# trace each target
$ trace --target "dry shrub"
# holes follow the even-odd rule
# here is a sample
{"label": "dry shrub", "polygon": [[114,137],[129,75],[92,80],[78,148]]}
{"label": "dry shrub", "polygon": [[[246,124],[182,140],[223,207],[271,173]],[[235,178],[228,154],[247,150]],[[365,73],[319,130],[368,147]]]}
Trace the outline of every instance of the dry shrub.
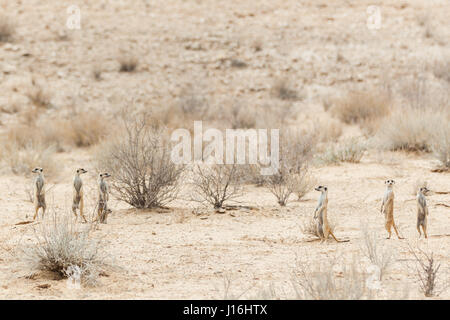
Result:
{"label": "dry shrub", "polygon": [[242,129],[255,128],[256,124],[256,118],[254,112],[252,112],[247,108],[243,107],[238,104],[235,103],[231,108],[230,113],[230,120],[231,128],[234,129]]}
{"label": "dry shrub", "polygon": [[0,18],[0,43],[3,42],[7,42],[11,41],[15,33],[15,26],[7,16],[1,15]]}
{"label": "dry shrub", "polygon": [[450,59],[445,61],[436,62],[433,67],[433,73],[436,77],[436,78],[444,80],[450,83]]}
{"label": "dry shrub", "polygon": [[[327,261],[323,261],[314,265],[297,261],[297,267],[293,274],[292,283],[296,292],[297,298],[301,299],[316,300],[355,300],[366,299],[371,297],[370,291],[367,287],[364,275],[356,266],[357,264],[354,260],[351,265],[343,262],[337,263],[336,259],[327,259]],[[338,265],[342,267],[342,271],[336,272],[333,268]]]}
{"label": "dry shrub", "polygon": [[215,209],[222,208],[226,202],[233,200],[242,195],[241,180],[239,176],[238,165],[234,164],[206,164],[204,165],[197,165],[193,171],[193,175],[191,200],[212,205]]}
{"label": "dry shrub", "polygon": [[388,118],[385,119],[381,125],[380,129],[376,136],[376,143],[380,149],[397,151],[397,150],[430,152],[432,149],[433,140],[435,132],[439,132],[445,128],[448,124],[446,117],[448,118],[444,110],[440,112],[436,110],[416,109],[409,107],[405,107],[398,110]]}
{"label": "dry shrub", "polygon": [[280,79],[276,80],[271,90],[273,96],[278,98],[282,100],[291,100],[293,101],[301,99],[298,92],[294,89],[293,89],[291,85],[287,79]]}
{"label": "dry shrub", "polygon": [[51,98],[51,94],[49,90],[43,88],[43,86],[39,84],[33,79],[32,82],[32,87],[31,87],[29,92],[26,94],[27,96],[35,107],[39,109],[39,108],[48,109],[52,107]]}
{"label": "dry shrub", "polygon": [[363,225],[361,229],[364,241],[362,249],[363,254],[368,258],[370,262],[378,268],[379,274],[379,279],[377,280],[382,280],[383,276],[387,271],[390,266],[395,260],[393,252],[389,248],[379,244],[376,233],[372,231],[369,231],[367,225]]}
{"label": "dry shrub", "polygon": [[136,69],[138,65],[138,60],[136,57],[129,55],[123,55],[125,56],[121,56],[118,60],[120,65],[119,71],[122,72],[134,72]]}
{"label": "dry shrub", "polygon": [[[320,237],[317,226],[317,220],[312,217],[311,217],[307,219],[307,221],[302,224],[301,229],[302,233],[306,235],[312,236],[319,239]],[[335,229],[336,229],[336,225],[333,221],[329,219],[329,226],[333,234]]]}
{"label": "dry shrub", "polygon": [[359,163],[365,152],[367,148],[365,143],[359,139],[354,137],[344,141],[337,145],[333,144],[329,144],[323,153],[318,156],[319,161],[326,164],[338,164],[342,162]]}
{"label": "dry shrub", "polygon": [[362,127],[378,121],[380,119],[389,115],[392,102],[390,95],[382,90],[371,89],[371,90],[349,92],[345,97],[335,100],[331,109],[332,114],[342,121],[347,124],[358,124]]}
{"label": "dry shrub", "polygon": [[147,208],[160,207],[176,199],[179,189],[180,178],[184,170],[184,166],[174,164],[171,160],[169,138],[165,128],[151,118],[149,114],[144,113],[136,115],[124,111],[122,117],[125,129],[124,133],[119,132],[117,137],[113,138],[102,146],[98,152],[97,159],[99,171],[108,171],[111,175],[111,186],[119,199],[137,208]]}
{"label": "dry shrub", "polygon": [[46,176],[53,176],[57,174],[59,168],[54,157],[56,151],[54,145],[47,145],[40,143],[31,141],[23,146],[21,146],[13,142],[3,143],[2,159],[15,175],[31,176],[31,170],[36,167],[40,167],[44,168]]}
{"label": "dry shrub", "polygon": [[409,250],[413,255],[416,261],[416,277],[420,287],[421,292],[427,297],[432,297],[438,295],[440,291],[446,290],[447,283],[442,283],[439,290],[438,276],[440,269],[441,265],[434,257],[433,252],[429,253],[420,248],[414,249],[409,244]]}
{"label": "dry shrub", "polygon": [[440,162],[443,167],[450,169],[450,127],[447,121],[447,125],[443,124],[440,128],[436,128],[431,146],[434,155]]}
{"label": "dry shrub", "polygon": [[280,206],[285,206],[293,193],[298,192],[300,196],[304,190],[299,189],[299,187],[308,183],[310,177],[308,174],[308,163],[312,156],[314,146],[316,142],[316,138],[314,134],[306,134],[297,130],[286,130],[282,132],[280,142],[280,158],[278,171],[275,174],[265,177],[265,184],[268,189],[277,199]]}
{"label": "dry shrub", "polygon": [[100,241],[92,238],[92,226],[76,224],[68,215],[58,216],[55,213],[50,219],[40,224],[35,232],[35,244],[23,248],[23,259],[32,272],[41,271],[48,271],[53,272],[64,278],[73,277],[76,272],[80,278],[81,283],[88,285],[95,285],[101,269],[106,266],[106,257],[102,250],[102,245]]}
{"label": "dry shrub", "polygon": [[342,124],[340,121],[334,120],[319,120],[318,123],[314,129],[316,133],[318,136],[318,141],[323,142],[330,142],[328,141],[336,142],[342,134],[343,128],[342,129]]}
{"label": "dry shrub", "polygon": [[110,127],[114,127],[111,120],[106,123],[103,118],[105,117],[99,113],[94,113],[90,112],[88,113],[80,113],[76,115],[72,118],[70,120],[64,128],[64,134],[67,141],[74,145],[78,147],[86,147],[90,146],[95,145],[101,141],[107,134]]}

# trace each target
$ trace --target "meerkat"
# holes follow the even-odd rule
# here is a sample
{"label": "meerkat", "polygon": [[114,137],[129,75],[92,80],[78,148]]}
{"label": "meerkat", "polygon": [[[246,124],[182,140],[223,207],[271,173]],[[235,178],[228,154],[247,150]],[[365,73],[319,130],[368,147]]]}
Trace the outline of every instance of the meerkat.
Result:
{"label": "meerkat", "polygon": [[328,190],[326,186],[319,186],[314,189],[321,192],[321,195],[318,201],[318,204],[314,212],[314,219],[318,219],[317,225],[318,233],[321,239],[321,243],[328,240],[329,234],[333,237],[336,242],[340,241],[336,238],[331,229],[327,217],[327,212],[328,198],[327,194]]}
{"label": "meerkat", "polygon": [[393,186],[396,182],[393,180],[385,180],[386,187],[386,191],[382,203],[381,207],[380,212],[384,214],[385,218],[385,227],[389,235],[387,239],[391,239],[391,232],[392,226],[399,240],[404,238],[400,237],[396,226],[394,220],[394,195]]}
{"label": "meerkat", "polygon": [[45,181],[43,172],[43,168],[36,167],[36,168],[32,170],[33,173],[37,173],[37,176],[35,180],[34,187],[35,192],[34,197],[34,201],[35,213],[33,219],[34,220],[36,220],[38,214],[39,208],[42,208],[42,218],[44,218],[46,208],[45,193],[44,184],[45,186]]}
{"label": "meerkat", "polygon": [[429,214],[428,208],[427,206],[426,195],[429,191],[430,190],[425,187],[421,187],[418,191],[417,196],[417,210],[418,208],[417,217],[417,229],[419,233],[419,239],[421,236],[421,232],[420,227],[422,227],[424,234],[425,238],[428,238],[427,233],[427,218]]}
{"label": "meerkat", "polygon": [[101,173],[99,176],[98,185],[99,189],[98,210],[97,220],[102,223],[106,223],[107,215],[112,211],[107,208],[107,203],[109,199],[109,187],[105,179],[111,176],[109,173]]}
{"label": "meerkat", "polygon": [[77,209],[79,209],[80,213],[80,215],[85,223],[87,221],[83,213],[84,205],[83,183],[80,175],[87,172],[84,168],[80,168],[76,170],[75,176],[73,182],[73,199],[72,210],[75,216],[76,219],[77,217]]}

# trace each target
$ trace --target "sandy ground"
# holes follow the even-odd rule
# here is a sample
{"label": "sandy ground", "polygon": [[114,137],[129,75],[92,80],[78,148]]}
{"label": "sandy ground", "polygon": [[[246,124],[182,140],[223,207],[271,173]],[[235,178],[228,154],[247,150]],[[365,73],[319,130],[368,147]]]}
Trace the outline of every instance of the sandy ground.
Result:
{"label": "sandy ground", "polygon": [[[46,110],[43,117],[70,116],[74,110],[85,112],[95,110],[104,113],[106,119],[132,100],[137,104],[168,107],[176,101],[185,88],[194,85],[197,94],[207,96],[213,106],[239,99],[243,105],[255,106],[274,101],[270,88],[278,78],[287,78],[304,99],[293,103],[294,110],[303,112],[308,117],[325,114],[321,104],[323,98],[340,93],[347,89],[371,85],[391,85],[398,88],[409,76],[419,73],[427,75],[436,88],[445,85],[428,72],[433,62],[450,55],[448,18],[450,11],[447,1],[385,1],[376,1],[383,14],[381,29],[375,32],[366,27],[366,9],[373,1],[223,1],[106,1],[3,1],[0,6],[1,13],[10,16],[18,27],[13,43],[0,44],[0,106],[6,111],[14,104],[24,109],[31,104],[26,97],[32,76],[51,92],[53,108]],[[31,217],[33,209],[27,194],[33,180],[0,171],[0,298],[7,299],[135,299],[224,299],[224,277],[232,279],[230,296],[236,296],[248,289],[242,298],[262,297],[261,291],[273,286],[277,298],[292,298],[294,294],[291,281],[298,260],[318,265],[327,258],[341,256],[345,264],[350,264],[355,254],[367,265],[361,253],[362,239],[360,224],[366,220],[381,242],[395,252],[396,260],[383,281],[379,297],[388,298],[422,298],[413,272],[406,265],[414,265],[413,257],[408,251],[408,243],[430,250],[443,265],[441,277],[449,279],[450,210],[441,204],[449,204],[449,194],[430,195],[429,240],[417,240],[415,198],[411,191],[417,179],[426,180],[433,191],[450,191],[449,174],[429,171],[437,164],[430,157],[398,153],[380,154],[368,153],[361,163],[312,168],[318,183],[329,187],[329,217],[337,223],[336,236],[350,242],[321,244],[309,241],[300,228],[314,212],[318,194],[313,190],[300,202],[292,202],[285,208],[278,208],[274,197],[265,189],[247,186],[242,202],[254,206],[258,210],[239,210],[222,214],[210,213],[198,216],[192,213],[192,203],[176,202],[170,205],[170,211],[138,212],[115,200],[111,204],[113,211],[106,225],[100,226],[92,235],[104,239],[104,247],[115,267],[102,276],[96,288],[69,289],[66,282],[41,273],[31,280],[21,264],[20,247],[34,243],[33,231],[39,224],[15,225]],[[73,168],[83,166],[90,171],[86,184],[89,196],[88,209],[92,210],[96,194],[92,150],[73,150],[58,155],[59,175],[50,180],[47,199],[58,215],[69,214]],[[379,209],[387,178],[396,180],[395,217],[401,233],[407,240],[387,239]],[[68,7],[75,4],[81,8],[82,27],[79,31],[65,28]],[[139,64],[136,73],[118,73],[118,58],[124,55],[138,56]],[[18,121],[15,112],[0,112],[1,131]],[[247,63],[247,68],[229,68],[232,58]],[[93,81],[92,73],[97,67],[102,70],[102,81]],[[448,290],[435,299],[449,299]],[[431,37],[424,36],[426,26],[430,28]]]}
{"label": "sandy ground", "polygon": [[[450,226],[449,209],[438,204],[448,203],[448,195],[430,195],[429,240],[419,239],[415,228],[416,206],[411,190],[417,178],[428,180],[430,189],[437,191],[450,191],[449,174],[430,173],[430,160],[406,156],[396,155],[396,163],[383,165],[370,160],[370,155],[361,164],[319,168],[313,171],[319,178],[318,183],[329,186],[329,218],[337,223],[336,236],[350,242],[322,244],[307,241],[311,238],[301,233],[301,226],[311,216],[317,201],[317,194],[313,191],[307,194],[304,201],[290,203],[285,209],[274,206],[275,198],[263,188],[247,187],[246,195],[240,200],[258,209],[230,211],[224,214],[211,213],[198,216],[192,214],[192,209],[173,206],[169,212],[141,212],[130,209],[119,209],[125,206],[113,200],[113,211],[106,225],[102,225],[92,235],[104,238],[104,247],[115,267],[106,277],[101,277],[99,286],[93,288],[71,289],[66,281],[56,280],[46,274],[39,274],[33,279],[26,279],[27,272],[21,267],[19,247],[33,243],[36,224],[14,225],[32,214],[32,204],[28,202],[25,190],[31,180],[15,177],[3,177],[2,202],[8,203],[2,210],[0,229],[2,248],[0,252],[0,298],[95,298],[106,299],[111,298],[128,299],[139,298],[162,299],[219,299],[225,296],[224,279],[230,278],[232,282],[229,296],[238,295],[249,289],[242,298],[261,297],[261,291],[273,286],[277,298],[293,298],[291,278],[298,261],[319,262],[327,258],[339,257],[350,265],[354,255],[360,257],[362,244],[361,223],[367,221],[370,229],[376,231],[379,243],[394,251],[396,260],[384,280],[380,297],[403,298],[406,290],[409,298],[422,298],[415,281],[413,256],[409,253],[408,244],[432,251],[444,267],[442,277],[448,277]],[[378,210],[384,190],[383,180],[387,177],[396,179],[395,217],[401,233],[406,240],[387,239],[382,216]],[[61,204],[70,203],[70,183],[60,181],[49,193],[50,203],[60,215],[69,211]],[[87,180],[86,187],[94,186],[95,180]],[[45,284],[51,285],[46,290],[38,287]],[[448,292],[438,298],[448,298]],[[92,200],[88,207],[92,212]],[[71,161],[66,158],[68,166]]]}

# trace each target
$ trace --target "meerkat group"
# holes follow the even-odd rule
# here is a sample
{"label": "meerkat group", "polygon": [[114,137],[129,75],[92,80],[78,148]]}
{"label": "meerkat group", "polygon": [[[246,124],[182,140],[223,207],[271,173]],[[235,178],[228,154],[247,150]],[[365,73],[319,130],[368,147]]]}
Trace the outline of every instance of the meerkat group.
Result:
{"label": "meerkat group", "polygon": [[[109,187],[105,179],[111,176],[109,173],[99,173],[98,188],[99,193],[97,205],[97,218],[93,221],[98,221],[101,223],[106,223],[107,215],[112,211],[108,209],[109,191]],[[88,222],[84,214],[84,201],[83,182],[81,178],[81,175],[88,172],[83,168],[77,168],[73,181],[73,194],[72,211],[76,219],[78,218],[77,209],[79,210],[83,222]],[[34,201],[35,213],[33,219],[35,221],[38,215],[39,208],[42,208],[42,220],[44,217],[46,208],[45,193],[45,181],[43,172],[43,168],[36,167],[32,172],[38,174],[34,182]]]}
{"label": "meerkat group", "polygon": [[[321,192],[318,202],[318,204],[314,211],[314,219],[317,220],[317,233],[321,239],[321,243],[328,240],[330,234],[336,242],[340,242],[333,233],[330,227],[327,216],[328,196],[328,188],[325,186],[318,186],[314,190]],[[394,220],[394,195],[393,186],[396,182],[391,179],[385,181],[386,189],[382,202],[380,212],[385,216],[385,227],[388,233],[387,239],[391,238],[392,227],[399,239],[405,239],[400,236]],[[420,187],[417,193],[417,229],[419,233],[419,237],[421,237],[421,228],[422,228],[425,238],[428,238],[427,229],[427,218],[429,214],[426,198],[427,194],[430,190],[425,187]]]}
{"label": "meerkat group", "polygon": [[[332,231],[328,219],[328,214],[327,210],[328,204],[328,187],[324,186],[318,186],[314,190],[321,192],[317,206],[314,211],[314,219],[317,220],[317,232],[322,242],[327,241],[330,235],[336,242],[340,242],[335,236]],[[396,182],[390,179],[385,181],[386,189],[382,202],[380,212],[385,216],[385,227],[388,233],[388,239],[391,238],[392,227],[398,238],[403,239],[399,234],[394,219],[394,195],[393,186]],[[112,211],[108,208],[109,194],[109,187],[106,179],[112,176],[107,172],[99,174],[98,187],[97,218],[93,221],[98,221],[101,223],[106,223],[108,214]],[[83,167],[76,170],[73,182],[73,196],[72,211],[77,220],[77,208],[84,223],[87,222],[84,212],[84,203],[83,182],[80,176],[87,172]],[[37,174],[34,185],[34,202],[35,212],[33,220],[37,218],[39,209],[42,208],[42,218],[44,218],[46,208],[45,193],[45,181],[43,172],[43,168],[37,167],[31,171]],[[428,238],[427,229],[427,218],[429,214],[426,198],[426,194],[430,191],[425,187],[421,187],[418,191],[417,196],[417,229],[421,238],[421,227],[425,237]]]}

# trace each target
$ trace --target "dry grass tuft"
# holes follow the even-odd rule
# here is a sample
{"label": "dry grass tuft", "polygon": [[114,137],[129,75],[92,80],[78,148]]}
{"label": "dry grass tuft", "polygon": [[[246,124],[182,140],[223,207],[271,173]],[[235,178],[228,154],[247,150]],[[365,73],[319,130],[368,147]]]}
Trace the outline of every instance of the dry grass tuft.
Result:
{"label": "dry grass tuft", "polygon": [[282,100],[289,100],[293,101],[301,99],[298,92],[294,89],[293,89],[291,85],[287,79],[278,79],[274,84],[271,91],[273,96],[278,98]]}
{"label": "dry grass tuft", "polygon": [[[320,238],[320,236],[318,232],[317,224],[317,220],[312,217],[310,217],[306,222],[305,221],[301,227],[301,230],[303,234],[311,236],[318,239]],[[329,219],[329,226],[333,234],[336,228],[336,224],[333,221]]]}
{"label": "dry grass tuft", "polygon": [[[324,261],[313,266],[308,263],[304,263],[297,261],[297,267],[293,274],[292,283],[298,299],[319,300],[357,300],[371,298],[370,290],[367,288],[365,279],[363,273],[357,269],[355,260],[350,266],[342,262],[338,264],[334,259],[326,259],[329,261]],[[334,270],[337,265],[342,266],[342,271],[338,272]]]}
{"label": "dry grass tuft", "polygon": [[450,59],[445,61],[436,62],[433,67],[433,74],[434,74],[436,78],[444,80],[450,83]]}
{"label": "dry grass tuft", "polygon": [[63,133],[66,139],[69,143],[73,144],[77,147],[87,147],[98,144],[108,133],[111,127],[115,127],[110,122],[106,123],[103,118],[105,117],[99,113],[93,112],[95,113],[90,112],[88,113],[80,113],[74,116],[68,123],[64,128],[64,132]]}
{"label": "dry grass tuft", "polygon": [[379,280],[381,280],[386,273],[391,264],[394,262],[394,253],[390,249],[379,244],[376,233],[368,230],[367,225],[363,225],[361,230],[363,235],[364,243],[362,249],[363,254],[368,258],[372,265],[376,266],[379,273]]}
{"label": "dry grass tuft", "polygon": [[[398,110],[382,123],[379,131],[376,136],[376,144],[380,149],[396,151],[397,150],[430,152],[434,141],[435,133],[443,130],[447,126],[446,119],[446,114],[443,109],[440,113],[436,110],[416,109],[409,107],[404,107],[403,109]],[[439,141],[436,141],[436,146],[439,146]]]}
{"label": "dry grass tuft", "polygon": [[15,33],[15,26],[7,16],[1,15],[0,18],[0,43],[3,42],[8,42],[12,40]]}
{"label": "dry grass tuft", "polygon": [[25,262],[32,272],[41,271],[48,271],[53,272],[64,278],[71,278],[86,285],[95,285],[101,269],[105,266],[106,257],[102,251],[102,246],[99,240],[96,240],[91,237],[92,226],[88,225],[80,225],[75,223],[73,219],[67,215],[57,217],[55,213],[49,221],[41,223],[35,233],[36,240],[34,244],[23,248],[23,257]]}
{"label": "dry grass tuft", "polygon": [[31,176],[31,170],[36,167],[40,167],[44,168],[47,176],[55,176],[59,170],[59,168],[54,158],[55,152],[56,154],[55,146],[51,145],[45,145],[41,143],[31,141],[23,146],[21,146],[14,142],[10,142],[4,143],[2,153],[2,160],[11,170],[14,174],[18,175]]}
{"label": "dry grass tuft", "polygon": [[120,66],[119,71],[122,72],[131,72],[129,73],[136,71],[136,69],[138,65],[138,60],[136,57],[128,55],[124,55],[126,56],[123,56],[118,59]]}
{"label": "dry grass tuft", "polygon": [[342,162],[359,163],[363,156],[367,148],[365,143],[354,137],[347,140],[337,145],[333,144],[329,144],[323,153],[319,154],[317,157],[320,162],[326,164],[338,164]]}
{"label": "dry grass tuft", "polygon": [[374,126],[373,123],[389,115],[392,103],[391,98],[388,93],[387,93],[382,90],[371,89],[373,90],[361,91],[355,91],[348,93],[345,97],[335,100],[331,109],[330,108],[331,113],[343,122],[347,124],[358,124],[362,127],[367,125]]}

